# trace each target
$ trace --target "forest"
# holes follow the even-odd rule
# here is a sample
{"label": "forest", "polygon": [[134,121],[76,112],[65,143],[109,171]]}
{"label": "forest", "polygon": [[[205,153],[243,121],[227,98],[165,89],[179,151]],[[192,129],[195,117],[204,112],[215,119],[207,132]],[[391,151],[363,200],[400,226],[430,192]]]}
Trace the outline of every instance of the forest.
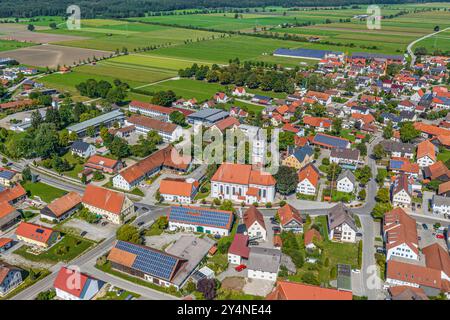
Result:
{"label": "forest", "polygon": [[[245,8],[275,6],[280,6],[288,8],[295,7],[317,7],[326,5],[331,6],[344,6],[356,4],[384,4],[419,3],[425,1],[403,0],[330,0],[325,2],[318,0],[244,0],[237,2],[233,0],[129,0],[125,1],[117,0],[82,0],[74,3],[80,7],[82,18],[95,18],[104,17],[117,18],[136,17],[143,16],[147,13],[175,10],[200,9],[211,8],[211,9],[224,8]],[[68,6],[74,4],[73,0],[24,0],[20,1],[10,0],[0,0],[0,18],[9,18],[13,17],[26,18],[40,16],[62,16],[66,15],[66,10]],[[431,0],[426,2],[439,2]]]}

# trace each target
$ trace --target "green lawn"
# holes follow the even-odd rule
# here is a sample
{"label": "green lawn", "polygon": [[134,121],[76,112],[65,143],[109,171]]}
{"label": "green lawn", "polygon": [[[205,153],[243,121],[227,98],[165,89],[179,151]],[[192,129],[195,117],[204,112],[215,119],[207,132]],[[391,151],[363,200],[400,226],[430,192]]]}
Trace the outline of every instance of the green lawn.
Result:
{"label": "green lawn", "polygon": [[74,166],[72,170],[64,172],[63,173],[63,174],[75,179],[79,179],[78,174],[84,170],[84,164],[85,160],[81,158],[77,157],[75,157],[69,150],[69,152],[65,154],[62,158],[67,160],[70,164]]}
{"label": "green lawn", "polygon": [[35,45],[36,44],[31,43],[15,41],[11,40],[0,40],[0,52],[2,51],[6,51],[18,49]]}
{"label": "green lawn", "polygon": [[446,149],[447,150],[444,150],[437,155],[437,160],[440,161],[445,162],[443,163],[447,162],[450,158],[450,150]]}
{"label": "green lawn", "polygon": [[26,259],[31,261],[55,263],[60,261],[67,262],[75,258],[92,246],[92,242],[80,239],[70,235],[66,234],[59,242],[46,251],[38,255],[30,254],[32,253],[27,252],[28,246],[23,246],[15,251],[13,253],[20,255]]}
{"label": "green lawn", "polygon": [[33,182],[26,182],[23,186],[27,192],[32,197],[36,196],[40,197],[43,201],[49,203],[55,199],[56,199],[62,196],[67,193],[66,191],[59,189],[41,182],[31,183]]}

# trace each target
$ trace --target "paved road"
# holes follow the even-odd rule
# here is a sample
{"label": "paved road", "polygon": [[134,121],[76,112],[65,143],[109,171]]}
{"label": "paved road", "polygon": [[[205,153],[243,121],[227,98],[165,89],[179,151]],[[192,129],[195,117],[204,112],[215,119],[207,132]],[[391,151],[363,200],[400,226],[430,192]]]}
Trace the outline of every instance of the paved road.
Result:
{"label": "paved road", "polygon": [[416,57],[414,53],[413,52],[412,47],[417,43],[425,39],[433,36],[439,33],[443,32],[447,30],[450,30],[450,27],[449,27],[436,32],[434,32],[430,34],[424,36],[420,38],[415,40],[408,45],[407,49],[408,53],[411,57],[411,68],[415,63]]}

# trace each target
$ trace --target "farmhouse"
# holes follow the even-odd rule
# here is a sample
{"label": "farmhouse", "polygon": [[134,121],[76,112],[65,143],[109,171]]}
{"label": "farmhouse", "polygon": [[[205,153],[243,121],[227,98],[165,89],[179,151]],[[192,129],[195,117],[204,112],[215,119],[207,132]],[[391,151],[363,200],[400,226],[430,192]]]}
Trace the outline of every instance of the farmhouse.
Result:
{"label": "farmhouse", "polygon": [[116,224],[122,223],[128,217],[134,213],[134,203],[124,194],[119,192],[89,184],[86,188],[82,200],[82,205],[91,212],[100,216]]}
{"label": "farmhouse", "polygon": [[10,188],[0,191],[0,203],[5,202],[9,203],[10,204],[15,204],[25,199],[27,195],[26,191],[25,190],[20,184],[16,184]]}
{"label": "farmhouse", "polygon": [[148,157],[123,170],[113,178],[113,184],[114,188],[125,190],[129,191],[138,186],[142,181],[163,169],[168,169],[180,172],[185,172],[189,169],[191,160],[190,156],[180,156],[175,148],[169,145],[165,148],[157,151]]}
{"label": "farmhouse", "polygon": [[71,215],[76,211],[77,211],[81,204],[81,198],[79,194],[75,192],[71,192],[53,201],[40,211],[41,218],[43,218],[51,221],[55,221],[55,220],[59,222],[67,218]]}
{"label": "farmhouse", "polygon": [[211,197],[216,198],[242,202],[243,201],[248,204],[256,202],[262,203],[273,202],[275,195],[275,180],[271,174],[255,170],[249,165],[229,163],[223,163],[216,172],[211,179]]}
{"label": "farmhouse", "polygon": [[84,165],[85,168],[90,168],[90,169],[102,171],[102,172],[110,174],[116,173],[121,169],[123,165],[121,161],[120,160],[116,160],[98,155],[92,155],[87,161]]}
{"label": "farmhouse", "polygon": [[313,161],[314,157],[314,151],[310,146],[306,146],[298,148],[296,148],[289,146],[288,149],[288,156],[282,161],[282,165],[294,168],[298,170],[305,166],[309,163]]}
{"label": "farmhouse", "polygon": [[274,249],[265,248],[257,247],[251,247],[248,262],[248,278],[253,279],[260,279],[267,280],[276,281],[281,261],[281,254],[280,250]]}
{"label": "farmhouse", "polygon": [[179,228],[187,231],[204,233],[209,234],[217,234],[221,236],[227,236],[231,229],[234,220],[233,213],[229,211],[219,210],[207,208],[187,206],[171,206],[168,216],[169,226],[171,228]]}
{"label": "farmhouse", "polygon": [[412,187],[408,180],[408,176],[404,174],[400,174],[396,179],[392,187],[392,201],[394,206],[405,207],[410,207],[412,200]]}
{"label": "farmhouse", "polygon": [[429,141],[430,140],[426,140],[418,144],[417,149],[417,162],[421,168],[427,167],[435,163],[436,161],[436,152],[434,144]]}
{"label": "farmhouse", "polygon": [[71,153],[72,155],[76,155],[80,157],[85,158],[89,157],[95,154],[96,152],[96,148],[92,145],[88,143],[84,142],[80,140],[81,141],[76,141],[72,143],[71,148]]}
{"label": "farmhouse", "polygon": [[391,140],[385,140],[380,143],[383,147],[386,153],[387,153],[392,157],[403,157],[407,158],[412,159],[414,155],[414,151],[415,147],[413,144],[398,142]]}
{"label": "farmhouse", "polygon": [[127,119],[126,120],[126,124],[135,126],[137,133],[146,134],[151,131],[156,131],[161,137],[165,142],[173,142],[179,139],[182,135],[182,130],[181,126],[174,124],[153,119],[145,116],[134,115]]}
{"label": "farmhouse", "polygon": [[106,128],[112,127],[115,123],[119,123],[119,124],[123,123],[125,117],[121,110],[117,109],[94,118],[87,120],[83,122],[72,125],[67,128],[70,133],[75,132],[79,137],[83,137],[87,135],[86,133],[88,128],[93,128],[98,132],[101,126],[108,127]]}

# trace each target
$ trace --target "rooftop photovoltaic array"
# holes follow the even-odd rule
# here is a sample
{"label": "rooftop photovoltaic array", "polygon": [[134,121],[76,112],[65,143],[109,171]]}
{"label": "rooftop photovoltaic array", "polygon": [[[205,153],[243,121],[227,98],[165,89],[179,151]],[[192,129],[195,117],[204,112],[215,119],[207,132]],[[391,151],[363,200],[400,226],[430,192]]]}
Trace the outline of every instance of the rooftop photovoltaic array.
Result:
{"label": "rooftop photovoltaic array", "polygon": [[179,207],[171,207],[170,215],[169,216],[169,220],[180,222],[183,222],[195,225],[203,225],[222,228],[229,228],[231,225],[232,213],[212,210],[205,208]]}
{"label": "rooftop photovoltaic array", "polygon": [[132,266],[132,268],[143,272],[161,279],[170,281],[174,270],[179,260],[175,257],[167,254],[161,251],[146,247],[141,246],[126,242],[118,241],[116,245],[116,248],[136,255],[136,258]]}

